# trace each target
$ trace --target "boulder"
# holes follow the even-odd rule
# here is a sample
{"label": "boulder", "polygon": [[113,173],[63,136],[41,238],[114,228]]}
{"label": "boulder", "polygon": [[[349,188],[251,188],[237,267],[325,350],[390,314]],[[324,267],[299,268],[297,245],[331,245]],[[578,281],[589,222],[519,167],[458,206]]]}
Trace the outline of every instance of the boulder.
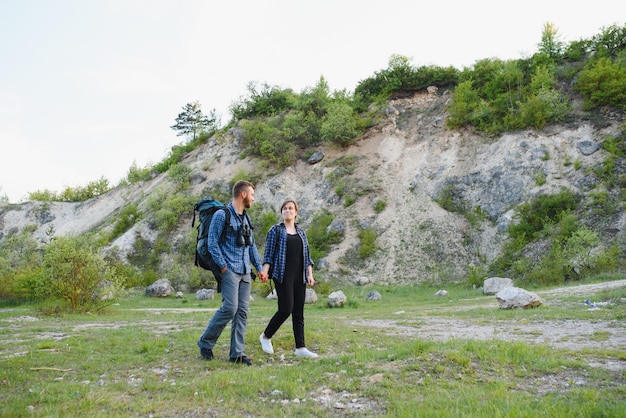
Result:
{"label": "boulder", "polygon": [[316,293],[314,289],[310,288],[308,288],[306,289],[305,300],[305,304],[312,304],[316,303],[318,298]]}
{"label": "boulder", "polygon": [[373,290],[369,292],[366,297],[366,300],[377,301],[382,299],[382,298],[381,294],[377,291],[375,290]]}
{"label": "boulder", "polygon": [[213,289],[206,289],[202,288],[204,289],[199,289],[196,293],[196,299],[199,300],[213,300],[215,296],[215,290]]}
{"label": "boulder", "polygon": [[175,290],[168,279],[160,279],[155,282],[146,288],[146,296],[157,297],[166,297],[172,294]]}
{"label": "boulder", "polygon": [[328,306],[331,308],[341,307],[347,302],[347,298],[343,292],[341,291],[335,291],[337,292],[332,292],[328,297]]}
{"label": "boulder", "polygon": [[524,308],[532,308],[540,306],[543,302],[541,298],[537,295],[535,293],[529,292],[521,288],[513,287],[509,287],[502,290],[495,295],[501,309]]}
{"label": "boulder", "polygon": [[483,286],[483,294],[495,294],[502,290],[506,288],[512,287],[514,286],[513,281],[509,278],[492,277],[485,280]]}
{"label": "boulder", "polygon": [[316,151],[307,159],[307,163],[310,164],[315,164],[319,162],[324,158],[324,154],[320,151]]}
{"label": "boulder", "polygon": [[369,277],[363,276],[356,278],[355,282],[357,286],[362,286],[366,285],[370,283],[370,281]]}

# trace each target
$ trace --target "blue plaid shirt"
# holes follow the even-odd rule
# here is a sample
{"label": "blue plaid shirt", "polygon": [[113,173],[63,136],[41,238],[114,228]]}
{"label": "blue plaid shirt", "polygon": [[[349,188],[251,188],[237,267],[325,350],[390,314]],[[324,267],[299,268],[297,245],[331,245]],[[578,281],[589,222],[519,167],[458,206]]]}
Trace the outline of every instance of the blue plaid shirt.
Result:
{"label": "blue plaid shirt", "polygon": [[221,233],[225,225],[225,212],[222,210],[216,212],[213,216],[208,233],[208,250],[221,270],[225,266],[238,274],[245,274],[251,272],[251,262],[255,267],[257,272],[263,270],[260,261],[260,256],[256,247],[253,235],[251,235],[252,245],[248,246],[239,246],[237,243],[237,233],[243,224],[243,222],[247,222],[246,217],[238,215],[230,202],[226,208],[231,211],[230,222],[226,235],[225,242],[220,242]]}
{"label": "blue plaid shirt", "polygon": [[[279,284],[283,282],[286,264],[287,242],[287,232],[284,223],[274,225],[268,232],[265,247],[263,264],[267,263],[271,265],[272,277],[269,279],[275,279]],[[309,246],[305,231],[296,224],[296,230],[302,241],[303,245],[303,258],[304,262],[303,281],[306,285],[308,277],[308,266],[314,264],[310,256]]]}

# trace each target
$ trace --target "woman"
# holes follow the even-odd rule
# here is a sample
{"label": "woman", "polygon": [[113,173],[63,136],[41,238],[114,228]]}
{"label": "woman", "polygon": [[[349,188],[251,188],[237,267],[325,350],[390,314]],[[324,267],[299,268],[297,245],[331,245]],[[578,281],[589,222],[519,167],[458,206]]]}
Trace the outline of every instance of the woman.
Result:
{"label": "woman", "polygon": [[304,306],[306,291],[306,285],[314,286],[312,266],[308,242],[304,230],[300,228],[296,222],[298,211],[298,206],[294,199],[287,199],[282,205],[280,211],[283,218],[283,222],[272,227],[267,234],[263,263],[263,272],[269,274],[269,278],[274,281],[278,299],[278,309],[268,324],[265,330],[260,336],[260,341],[264,352],[270,354],[274,352],[271,339],[285,321],[291,315],[296,348],[295,355],[301,357],[315,358],[319,355],[308,350],[305,345],[304,330]]}

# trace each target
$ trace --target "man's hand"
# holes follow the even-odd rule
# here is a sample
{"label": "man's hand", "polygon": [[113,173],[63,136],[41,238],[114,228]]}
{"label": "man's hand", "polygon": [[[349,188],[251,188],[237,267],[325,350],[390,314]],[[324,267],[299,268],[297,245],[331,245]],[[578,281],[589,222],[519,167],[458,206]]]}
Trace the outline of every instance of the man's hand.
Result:
{"label": "man's hand", "polygon": [[261,283],[263,283],[267,282],[268,278],[268,273],[263,270],[257,272],[260,279]]}

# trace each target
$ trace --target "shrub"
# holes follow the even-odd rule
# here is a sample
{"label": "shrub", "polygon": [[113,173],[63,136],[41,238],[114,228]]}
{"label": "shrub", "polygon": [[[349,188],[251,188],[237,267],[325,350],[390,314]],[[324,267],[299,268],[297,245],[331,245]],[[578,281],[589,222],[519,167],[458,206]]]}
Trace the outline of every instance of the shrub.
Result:
{"label": "shrub", "polygon": [[320,132],[321,139],[342,146],[347,146],[355,143],[355,138],[359,133],[357,129],[356,114],[349,104],[341,102],[333,102],[328,105],[326,115],[322,121]]}
{"label": "shrub", "polygon": [[618,63],[612,62],[610,58],[601,58],[596,61],[590,61],[580,73],[573,87],[579,92],[584,95],[586,108],[589,109],[599,106],[609,105],[622,108],[626,108],[626,67]]}
{"label": "shrub", "polygon": [[378,246],[376,243],[377,234],[375,230],[369,228],[365,229],[360,229],[358,236],[360,241],[359,244],[359,255],[362,259],[366,259],[372,255],[378,250]]}
{"label": "shrub", "polygon": [[327,229],[333,220],[333,215],[327,211],[323,211],[315,216],[312,221],[310,226],[307,231],[307,238],[309,243],[311,255],[312,258],[315,262],[327,255],[330,250],[332,244],[340,243],[343,237],[341,233],[334,231],[327,233]]}
{"label": "shrub", "polygon": [[113,241],[131,228],[133,227],[133,225],[141,219],[141,214],[138,210],[137,204],[129,204],[122,209],[114,226],[109,238],[109,241]]}
{"label": "shrub", "polygon": [[278,216],[272,211],[266,211],[268,212],[263,212],[260,216],[256,218],[255,233],[255,240],[258,246],[264,245],[266,238],[267,233],[272,226],[278,222]]}
{"label": "shrub", "polygon": [[190,209],[196,203],[197,199],[192,196],[188,196],[180,194],[171,194],[157,193],[149,199],[148,204],[153,212],[152,225],[163,234],[173,230],[184,216],[189,214]]}
{"label": "shrub", "polygon": [[67,187],[60,193],[53,192],[48,190],[33,192],[29,194],[28,200],[35,201],[51,201],[74,202],[81,202],[101,195],[107,192],[111,189],[109,182],[106,178],[103,177],[98,180],[88,183],[87,186],[81,187]]}
{"label": "shrub", "polygon": [[128,183],[133,184],[147,179],[151,172],[151,167],[146,167],[142,168],[138,167],[136,162],[134,161],[128,171],[126,178]]}
{"label": "shrub", "polygon": [[179,189],[183,189],[190,185],[190,181],[191,169],[188,165],[180,163],[176,163],[169,167],[168,176],[172,181]]}
{"label": "shrub", "polygon": [[242,98],[239,102],[233,103],[230,107],[230,112],[236,120],[250,119],[261,116],[270,116],[275,115],[289,108],[294,94],[291,89],[284,89],[264,83],[259,88],[256,83],[252,82],[248,84],[248,97]]}
{"label": "shrub", "polygon": [[38,243],[33,237],[31,228],[27,227],[16,233],[9,234],[0,240],[0,298],[5,299],[12,299],[33,296],[29,289],[27,282],[38,275],[38,266],[40,266],[42,254]]}
{"label": "shrub", "polygon": [[451,86],[457,84],[459,77],[459,71],[452,67],[423,66],[419,67],[415,67],[410,64],[409,58],[398,54],[393,54],[389,59],[387,68],[377,72],[372,76],[360,82],[355,89],[355,95],[362,101],[369,104],[370,103],[386,100],[395,94],[402,94],[422,90],[431,85],[438,86]]}
{"label": "shrub", "polygon": [[575,209],[578,205],[580,198],[569,191],[564,191],[557,194],[551,195],[541,195],[530,202],[520,205],[518,209],[519,221],[518,223],[509,227],[509,236],[514,239],[524,236],[529,241],[537,237],[537,233],[541,232],[546,226],[559,220],[563,213]]}
{"label": "shrub", "polygon": [[104,298],[102,285],[106,283],[114,293],[122,287],[123,282],[105,260],[98,254],[98,250],[91,247],[84,239],[63,237],[57,237],[46,247],[43,262],[43,270],[45,285],[50,287],[52,295],[67,302],[71,311],[88,311],[95,308],[99,308],[111,303],[111,299]]}
{"label": "shrub", "polygon": [[385,208],[387,203],[385,199],[377,199],[374,204],[374,211],[377,213],[381,213]]}

